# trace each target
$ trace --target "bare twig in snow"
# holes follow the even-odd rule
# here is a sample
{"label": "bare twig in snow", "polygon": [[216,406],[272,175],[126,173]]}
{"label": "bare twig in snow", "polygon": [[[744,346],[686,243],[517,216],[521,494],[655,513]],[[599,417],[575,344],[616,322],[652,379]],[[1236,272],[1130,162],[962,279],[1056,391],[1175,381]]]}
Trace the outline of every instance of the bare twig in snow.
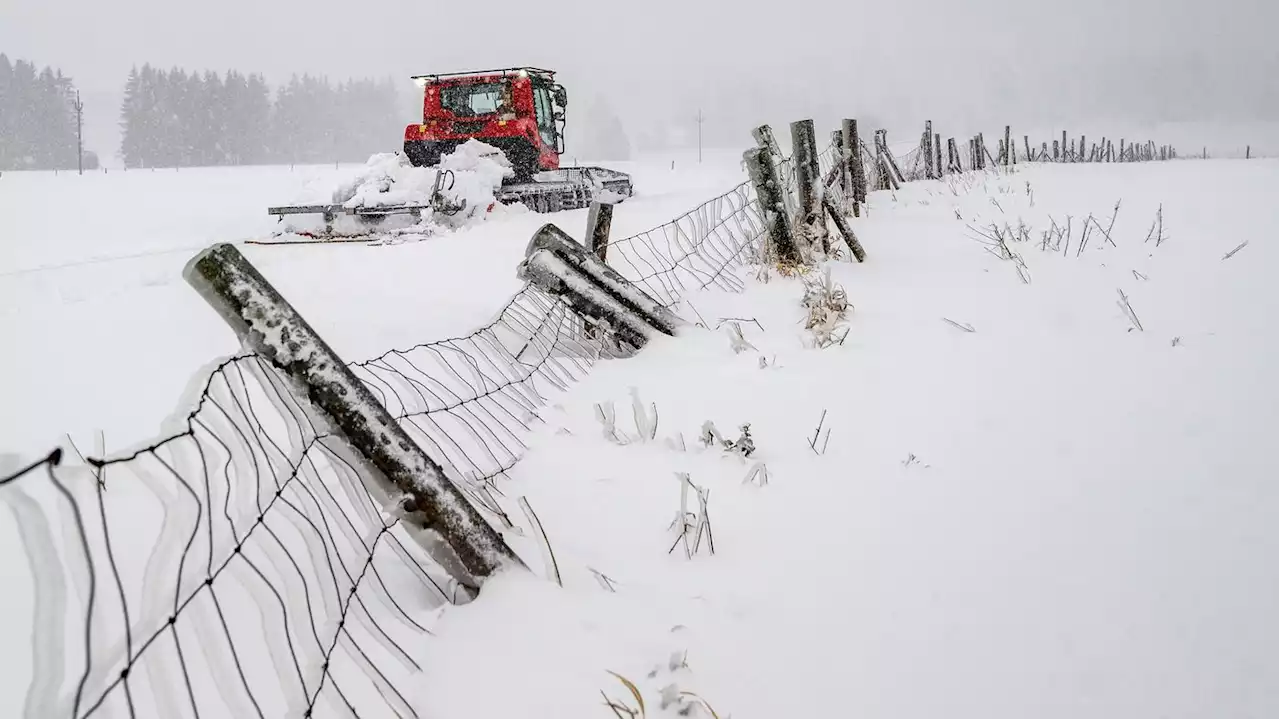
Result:
{"label": "bare twig in snow", "polygon": [[748,318],[727,317],[723,318],[719,318],[716,328],[717,330],[726,322],[747,322],[754,323],[761,331],[765,331],[763,327],[755,317]]}
{"label": "bare twig in snow", "polygon": [[525,496],[520,496],[518,503],[528,520],[539,532],[543,541],[543,546],[547,554],[548,562],[548,570],[559,586],[564,586],[555,556],[548,537],[542,524]]}
{"label": "bare twig in snow", "polygon": [[615,581],[606,575],[593,568],[588,566],[587,568],[595,577],[598,583],[607,591],[612,593],[616,593]]}
{"label": "bare twig in snow", "polygon": [[[809,444],[813,452],[818,455],[825,453],[817,450],[817,443],[827,415],[827,410],[824,408],[818,425],[815,429],[815,433]],[[827,432],[829,438],[830,429],[828,428]],[[825,452],[825,443],[824,445],[824,450]]]}
{"label": "bare twig in snow", "polygon": [[1229,259],[1246,246],[1250,242],[1245,241],[1223,256],[1221,260],[1225,260]]}
{"label": "bare twig in snow", "polygon": [[756,462],[749,470],[742,483],[749,484],[754,481],[761,487],[767,486],[769,479],[769,473],[766,465],[762,462]]}
{"label": "bare twig in snow", "polygon": [[1143,327],[1131,305],[1128,298],[1121,289],[1117,288],[1117,292],[1120,298],[1116,303],[1122,310],[1137,330],[1144,331]]}
{"label": "bare twig in snow", "polygon": [[1136,270],[1132,270],[1132,274],[1134,275],[1135,279],[1139,279],[1145,281],[1149,280],[1149,277],[1139,272],[1135,269]]}
{"label": "bare twig in snow", "polygon": [[963,331],[969,333],[977,332],[976,330],[971,324],[967,323],[962,324],[943,316],[942,320]]}

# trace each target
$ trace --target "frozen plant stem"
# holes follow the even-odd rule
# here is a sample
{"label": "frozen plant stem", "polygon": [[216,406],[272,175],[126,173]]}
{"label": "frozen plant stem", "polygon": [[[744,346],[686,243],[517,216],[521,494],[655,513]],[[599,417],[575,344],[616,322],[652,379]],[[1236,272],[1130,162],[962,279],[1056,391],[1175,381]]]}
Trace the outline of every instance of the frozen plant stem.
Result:
{"label": "frozen plant stem", "polygon": [[1136,329],[1140,331],[1144,331],[1143,327],[1132,307],[1127,297],[1121,289],[1117,288],[1117,292],[1120,298],[1117,303]]}
{"label": "frozen plant stem", "polygon": [[[820,452],[817,447],[817,443],[828,411],[824,408],[822,412],[818,426],[815,429],[814,435],[809,444],[810,444],[811,449],[815,454],[820,456],[825,453],[826,444],[824,441],[823,450]],[[830,429],[828,427],[827,436],[829,438]]]}
{"label": "frozen plant stem", "polygon": [[547,554],[549,572],[559,586],[564,587],[563,582],[554,553],[543,525],[525,496],[519,498],[518,503],[525,515],[527,520],[537,529],[543,541],[543,545]]}
{"label": "frozen plant stem", "polygon": [[1248,241],[1245,241],[1223,256],[1221,260],[1225,260],[1229,259],[1242,249],[1249,244]]}

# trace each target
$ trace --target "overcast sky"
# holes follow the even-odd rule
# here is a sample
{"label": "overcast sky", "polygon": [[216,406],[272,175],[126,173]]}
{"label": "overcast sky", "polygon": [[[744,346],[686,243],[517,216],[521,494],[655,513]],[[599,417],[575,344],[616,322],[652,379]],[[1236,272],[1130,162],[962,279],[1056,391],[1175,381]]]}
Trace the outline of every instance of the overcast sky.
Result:
{"label": "overcast sky", "polygon": [[1277,102],[1277,0],[1055,0],[891,0],[873,3],[848,0],[639,0],[635,2],[364,0],[218,0],[201,4],[168,0],[0,0],[0,53],[60,67],[87,93],[118,93],[130,68],[145,62],[164,67],[264,72],[273,83],[296,73],[404,78],[406,96],[416,91],[408,74],[522,64],[559,69],[573,104],[603,98],[614,106],[632,135],[692,117],[701,105],[711,136],[736,136],[740,128],[766,121],[846,115],[914,125],[929,117],[938,125],[1028,123],[1121,117],[1132,120],[1276,120]]}

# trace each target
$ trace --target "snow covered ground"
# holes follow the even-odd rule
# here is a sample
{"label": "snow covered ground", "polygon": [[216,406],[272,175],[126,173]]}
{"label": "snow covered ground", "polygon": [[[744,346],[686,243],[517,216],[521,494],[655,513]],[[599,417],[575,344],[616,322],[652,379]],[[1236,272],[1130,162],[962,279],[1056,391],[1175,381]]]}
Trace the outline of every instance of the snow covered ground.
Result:
{"label": "snow covered ground", "polygon": [[[853,222],[871,257],[865,265],[831,264],[852,305],[834,347],[809,347],[798,278],[748,276],[743,295],[704,291],[679,310],[711,327],[652,344],[634,359],[602,363],[541,414],[546,421],[502,491],[529,498],[549,538],[565,588],[539,576],[510,574],[491,581],[478,601],[433,616],[414,687],[420,716],[609,717],[602,695],[636,706],[614,671],[636,683],[653,718],[669,686],[701,696],[723,717],[851,716],[868,717],[1196,717],[1276,714],[1277,305],[1277,163],[1269,160],[1033,167],[871,195],[869,216]],[[263,208],[333,168],[263,168],[62,177],[8,174],[0,179],[0,216],[23,241],[6,243],[0,274],[0,335],[6,338],[0,451],[35,457],[67,431],[106,430],[108,449],[151,436],[197,368],[237,347],[231,334],[177,275],[187,258],[206,243],[263,237],[273,230]],[[548,217],[526,213],[415,244],[245,247],[246,252],[344,356],[352,359],[471,330],[489,319],[518,285],[513,270],[533,230],[548,219],[579,233],[585,211]],[[621,237],[670,219],[742,180],[734,151],[696,167],[685,158],[632,164],[639,193],[615,214],[614,234]],[[706,490],[713,543],[687,558],[670,526],[682,502],[677,472]],[[708,419],[731,441],[748,422],[756,450],[747,460],[697,441]],[[657,408],[656,440],[641,440],[633,423],[631,391]],[[595,405],[616,405],[618,437],[605,438]],[[750,348],[736,354],[721,318],[736,318]],[[511,537],[524,558],[543,576],[536,542]],[[1007,260],[981,236],[1011,234]],[[21,597],[6,604],[3,616],[27,616]],[[1144,241],[1158,215],[1163,239]]]}
{"label": "snow covered ground", "polygon": [[[103,174],[3,173],[0,184],[0,337],[4,337],[0,391],[6,409],[0,417],[0,455],[39,456],[70,433],[87,447],[100,429],[110,450],[153,436],[194,374],[212,358],[236,351],[237,339],[179,276],[185,261],[212,243],[268,238],[278,226],[266,213],[266,206],[294,202],[312,187],[332,187],[360,173],[361,166],[303,166],[110,172]],[[498,223],[487,223],[418,243],[373,247],[363,245],[247,246],[241,248],[346,358],[364,359],[389,349],[466,333],[487,321],[520,286],[514,271],[534,230],[551,220],[578,236],[586,224],[586,210],[548,216],[513,212]],[[614,235],[632,234],[668,220],[741,181],[740,151],[709,151],[702,165],[688,154],[624,163],[600,163],[632,173],[637,195],[622,205],[614,218]]]}
{"label": "snow covered ground", "polygon": [[[1128,166],[1037,167],[969,184],[920,183],[872,196],[870,217],[854,223],[871,256],[867,264],[831,267],[853,305],[845,343],[823,350],[804,347],[800,280],[775,277],[740,296],[709,293],[691,300],[708,324],[736,316],[752,349],[736,354],[724,329],[656,343],[633,360],[599,366],[556,405],[506,493],[529,498],[547,532],[565,587],[521,573],[492,582],[476,604],[443,610],[421,686],[421,707],[444,716],[596,717],[609,715],[601,695],[637,706],[615,671],[638,685],[652,717],[669,685],[705,698],[721,717],[1167,717],[1270,716],[1276,712],[1277,303],[1277,163],[1225,161]],[[679,472],[706,490],[715,550],[687,559],[670,527],[680,508]],[[997,259],[965,228],[1029,224],[1030,241],[1009,243],[1026,263],[1026,285],[1011,260]],[[748,422],[757,451],[747,461],[696,440],[708,419],[731,441]],[[656,441],[637,438],[630,390],[658,409]],[[1071,217],[1072,240],[1056,251],[1040,250],[1041,232]],[[594,405],[615,401],[622,442],[604,437]],[[1122,203],[1108,244],[1098,228],[1076,254],[1089,213],[1107,228],[1116,202]],[[768,466],[768,485],[744,481],[756,461]],[[1165,240],[1143,242],[1161,207]],[[1142,330],[1116,305],[1123,290]],[[825,411],[816,451],[809,446]]]}

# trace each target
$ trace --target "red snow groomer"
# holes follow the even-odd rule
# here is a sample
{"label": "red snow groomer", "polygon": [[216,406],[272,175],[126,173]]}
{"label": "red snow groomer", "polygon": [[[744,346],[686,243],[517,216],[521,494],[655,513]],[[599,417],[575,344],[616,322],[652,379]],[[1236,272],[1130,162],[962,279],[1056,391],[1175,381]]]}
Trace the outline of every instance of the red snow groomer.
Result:
{"label": "red snow groomer", "polygon": [[[560,167],[560,156],[564,150],[564,109],[567,99],[565,88],[554,81],[555,72],[529,67],[416,76],[412,77],[423,90],[423,120],[405,128],[403,150],[411,165],[434,167],[442,157],[472,138],[499,149],[513,165],[514,175],[505,179],[494,195],[503,204],[522,203],[537,213],[584,208],[597,199],[615,203],[633,195],[630,175],[601,167]],[[288,215],[323,214],[327,227],[338,215],[351,215],[373,228],[390,215],[438,213],[452,214],[460,210],[442,194],[452,188],[453,173],[447,169],[437,174],[435,188],[428,203],[356,206],[340,203],[268,207],[268,213],[281,219]]]}
{"label": "red snow groomer", "polygon": [[515,175],[502,185],[497,198],[504,203],[521,202],[540,212],[586,207],[601,190],[626,198],[633,192],[629,175],[600,167],[560,167],[560,156],[564,150],[566,89],[555,81],[555,71],[528,67],[413,76],[413,80],[423,89],[423,122],[406,126],[403,151],[414,166],[435,166],[445,154],[472,138],[501,150],[513,165]]}

